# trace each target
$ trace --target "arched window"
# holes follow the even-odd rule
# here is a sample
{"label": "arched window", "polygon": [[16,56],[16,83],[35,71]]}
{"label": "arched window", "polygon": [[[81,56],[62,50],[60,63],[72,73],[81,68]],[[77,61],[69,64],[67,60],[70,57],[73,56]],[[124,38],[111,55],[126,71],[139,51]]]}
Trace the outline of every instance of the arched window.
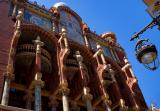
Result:
{"label": "arched window", "polygon": [[109,48],[105,46],[102,46],[102,48],[104,52],[104,54],[105,56],[110,58],[113,59],[111,52]]}
{"label": "arched window", "polygon": [[90,38],[87,40],[89,40],[90,46],[92,50],[97,50],[97,46],[96,41]]}

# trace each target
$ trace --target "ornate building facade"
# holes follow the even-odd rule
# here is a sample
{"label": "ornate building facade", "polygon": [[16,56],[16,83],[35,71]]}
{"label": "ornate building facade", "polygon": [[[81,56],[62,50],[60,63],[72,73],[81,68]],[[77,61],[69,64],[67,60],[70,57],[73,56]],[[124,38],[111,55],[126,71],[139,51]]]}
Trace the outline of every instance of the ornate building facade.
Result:
{"label": "ornate building facade", "polygon": [[26,0],[0,0],[0,76],[0,98],[1,100],[0,111],[26,111],[30,110],[39,111],[147,111],[148,109],[131,66],[122,47],[117,43],[116,36],[113,32],[109,32],[99,35],[94,32],[82,21],[81,17],[64,3],[57,3],[47,10],[44,6],[40,6],[35,2],[30,2]]}

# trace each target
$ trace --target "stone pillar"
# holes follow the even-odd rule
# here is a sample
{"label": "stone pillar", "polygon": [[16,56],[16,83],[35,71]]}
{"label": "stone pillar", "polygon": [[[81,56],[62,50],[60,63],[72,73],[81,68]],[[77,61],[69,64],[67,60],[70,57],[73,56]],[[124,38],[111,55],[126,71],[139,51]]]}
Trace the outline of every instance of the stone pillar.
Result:
{"label": "stone pillar", "polygon": [[83,61],[83,57],[81,56],[79,51],[76,51],[76,58],[78,62],[80,70],[81,75],[83,82],[84,87],[83,90],[83,97],[82,97],[86,104],[87,110],[88,111],[93,111],[91,102],[92,98],[92,95],[88,92],[90,92],[90,90],[87,86],[87,77],[86,73],[83,72],[83,68],[84,69],[82,61]]}
{"label": "stone pillar", "polygon": [[127,57],[124,57],[124,60],[125,64],[124,68],[121,69],[125,70],[125,68],[128,68],[132,76],[132,77],[136,78],[136,77],[132,69],[132,67],[130,63],[129,62]]}
{"label": "stone pillar", "polygon": [[32,103],[34,99],[32,95],[32,92],[31,91],[27,91],[26,96],[25,94],[24,99],[26,102],[26,107],[25,105],[26,109],[27,109],[31,110],[32,106]]}
{"label": "stone pillar", "polygon": [[61,29],[61,34],[60,32],[61,36],[58,41],[58,42],[60,45],[61,50],[64,49],[69,49],[69,46],[67,38],[67,30],[64,28]]}
{"label": "stone pillar", "polygon": [[84,87],[83,92],[84,93],[82,97],[83,101],[85,101],[87,109],[87,111],[93,111],[92,105],[91,101],[93,97],[89,92],[90,92],[90,89],[88,87]]}
{"label": "stone pillar", "polygon": [[34,89],[35,97],[35,102],[34,111],[41,111],[41,88],[44,86],[44,82],[40,79],[42,78],[42,74],[38,72],[37,72],[35,76],[35,80],[33,81],[32,82],[32,86],[35,90]]}
{"label": "stone pillar", "polygon": [[2,100],[1,104],[4,105],[8,105],[9,96],[10,88],[10,84],[11,80],[10,79],[6,77],[4,87],[2,98]]}
{"label": "stone pillar", "polygon": [[[104,56],[103,51],[99,51],[101,52],[100,55],[101,59],[104,65],[105,63],[106,65],[106,61]],[[98,50],[102,50],[100,45],[98,43],[97,48]]]}
{"label": "stone pillar", "polygon": [[120,105],[120,111],[127,111],[128,109],[127,105],[126,107],[125,105],[125,101],[123,100],[121,95],[120,92],[117,82],[114,76],[114,72],[111,68],[109,72],[111,73],[111,74],[113,81],[112,85],[113,89],[113,90],[116,94],[116,99],[119,101]]}
{"label": "stone pillar", "polygon": [[49,105],[50,108],[51,106],[51,111],[57,111],[56,107],[58,106],[58,102],[57,102],[55,97],[51,96],[49,97],[50,101],[48,105]]}
{"label": "stone pillar", "polygon": [[67,81],[64,81],[64,82],[60,84],[60,92],[62,95],[62,101],[63,107],[63,111],[69,111],[69,106],[68,97],[67,97],[70,91],[70,89],[68,89],[68,85]]}
{"label": "stone pillar", "polygon": [[91,49],[91,47],[89,43],[88,39],[85,32],[83,32],[85,43],[86,47],[90,49]]}
{"label": "stone pillar", "polygon": [[8,65],[7,68],[7,73],[4,75],[5,79],[4,87],[2,97],[1,104],[4,105],[8,105],[9,98],[10,86],[11,81],[14,79],[14,73],[13,75],[14,70],[12,65]]}
{"label": "stone pillar", "polygon": [[5,77],[5,80],[3,92],[1,104],[4,105],[8,105],[9,97],[10,87],[11,79],[9,77]]}
{"label": "stone pillar", "polygon": [[62,28],[62,37],[64,40],[65,48],[69,49],[69,47],[67,37],[67,30],[64,28]]}
{"label": "stone pillar", "polygon": [[31,85],[33,89],[34,88],[35,90],[35,102],[34,111],[41,111],[41,89],[44,85],[44,81],[40,80],[42,79],[41,66],[41,46],[45,45],[44,44],[44,43],[40,41],[40,37],[38,36],[36,40],[33,41],[36,47],[36,61],[34,62],[36,62],[35,66],[36,64],[35,68],[35,72],[36,72],[34,80],[33,80]]}

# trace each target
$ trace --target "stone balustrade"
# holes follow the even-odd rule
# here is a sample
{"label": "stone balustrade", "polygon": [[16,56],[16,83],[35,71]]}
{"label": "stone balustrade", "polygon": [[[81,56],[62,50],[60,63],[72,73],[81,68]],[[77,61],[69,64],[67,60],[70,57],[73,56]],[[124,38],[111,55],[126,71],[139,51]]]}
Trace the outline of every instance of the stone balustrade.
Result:
{"label": "stone balustrade", "polygon": [[[34,45],[30,44],[22,44],[24,45],[19,45],[17,49],[17,53],[24,52],[34,52],[35,54],[36,50],[36,49]],[[45,57],[49,60],[51,60],[51,56],[48,51],[42,48],[41,47],[42,55],[43,56]]]}

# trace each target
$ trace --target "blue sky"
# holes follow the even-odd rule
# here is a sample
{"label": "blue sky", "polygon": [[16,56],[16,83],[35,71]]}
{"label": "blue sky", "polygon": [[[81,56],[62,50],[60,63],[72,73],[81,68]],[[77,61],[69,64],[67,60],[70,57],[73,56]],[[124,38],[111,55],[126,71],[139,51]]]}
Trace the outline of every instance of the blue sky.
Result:
{"label": "blue sky", "polygon": [[[125,50],[129,59],[130,63],[131,63],[136,76],[137,76],[138,81],[143,94],[148,105],[149,107],[151,103],[156,103],[156,105],[160,107],[160,67],[158,70],[154,71],[150,71],[144,68],[144,66],[137,62],[135,55],[134,48],[135,42],[129,42],[130,38],[133,34],[133,33],[138,31],[146,25],[152,20],[148,13],[146,11],[147,6],[144,4],[142,0],[62,0],[60,1],[64,2],[72,9],[80,15],[84,22],[86,22],[91,29],[91,30],[95,30],[98,34],[101,34],[105,32],[111,31],[115,33],[117,37],[118,41]],[[142,35],[143,37],[148,38],[152,41],[151,42],[155,44],[159,52],[160,52],[160,32],[156,27],[152,29],[150,29]],[[36,0],[40,5],[44,4],[47,8],[49,8],[55,3],[59,1],[60,0]]]}

